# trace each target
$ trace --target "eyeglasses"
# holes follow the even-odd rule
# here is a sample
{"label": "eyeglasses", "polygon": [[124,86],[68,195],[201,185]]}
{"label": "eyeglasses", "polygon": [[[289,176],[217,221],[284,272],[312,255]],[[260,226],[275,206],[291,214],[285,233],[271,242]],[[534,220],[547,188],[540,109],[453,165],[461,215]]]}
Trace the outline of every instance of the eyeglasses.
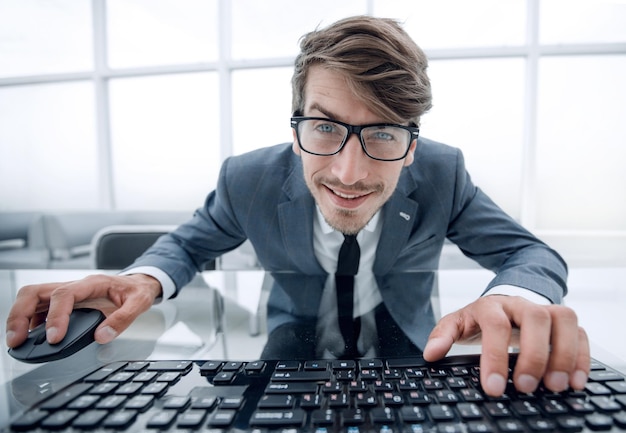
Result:
{"label": "eyeglasses", "polygon": [[394,161],[404,159],[408,153],[411,143],[419,137],[419,128],[415,126],[408,126],[384,123],[363,125],[357,126],[338,121],[320,117],[306,117],[296,116],[291,118],[291,127],[295,129],[299,145],[302,151],[315,155],[324,156],[335,155],[342,150],[351,134],[355,134],[359,137],[362,148],[366,155],[373,159],[383,161]]}

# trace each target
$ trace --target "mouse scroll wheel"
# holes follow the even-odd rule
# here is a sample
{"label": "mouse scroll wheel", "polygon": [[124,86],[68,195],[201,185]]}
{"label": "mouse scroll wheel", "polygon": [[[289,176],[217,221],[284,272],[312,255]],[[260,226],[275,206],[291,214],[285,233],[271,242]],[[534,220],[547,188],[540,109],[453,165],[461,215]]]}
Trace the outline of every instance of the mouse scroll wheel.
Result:
{"label": "mouse scroll wheel", "polygon": [[46,340],[46,333],[44,332],[40,332],[35,338],[34,344],[37,345],[39,345],[45,342]]}

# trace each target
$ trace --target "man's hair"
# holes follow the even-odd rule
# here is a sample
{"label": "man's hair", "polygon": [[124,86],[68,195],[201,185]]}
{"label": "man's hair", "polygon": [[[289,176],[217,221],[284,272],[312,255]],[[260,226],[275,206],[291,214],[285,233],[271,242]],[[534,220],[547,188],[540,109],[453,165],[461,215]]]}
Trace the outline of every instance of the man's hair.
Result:
{"label": "man's hair", "polygon": [[341,20],[323,29],[316,30],[303,36],[300,42],[301,51],[295,61],[295,69],[292,81],[292,112],[303,114],[305,97],[305,86],[309,69],[313,65],[321,65],[344,76],[353,94],[384,119],[396,123],[412,122],[419,126],[420,117],[431,108],[431,87],[426,71],[428,62],[424,53],[395,20],[365,16],[357,16]]}

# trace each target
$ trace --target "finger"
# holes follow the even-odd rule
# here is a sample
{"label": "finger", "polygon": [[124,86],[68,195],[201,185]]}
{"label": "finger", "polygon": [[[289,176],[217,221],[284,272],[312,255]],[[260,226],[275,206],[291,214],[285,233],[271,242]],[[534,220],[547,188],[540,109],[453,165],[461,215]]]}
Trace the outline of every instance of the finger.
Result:
{"label": "finger", "polygon": [[108,294],[109,298],[118,308],[112,309],[102,308],[102,305],[98,307],[107,313],[107,317],[96,330],[95,334],[95,338],[98,343],[105,344],[111,341],[128,328],[138,316],[148,310],[153,304],[156,297],[160,295],[161,291],[160,283],[152,277],[137,274],[129,276],[115,277],[110,280]]}
{"label": "finger", "polygon": [[515,308],[510,312],[513,322],[520,329],[519,354],[517,359],[513,376],[513,380],[516,387],[520,392],[529,393],[535,391],[546,371],[550,354],[550,332],[552,319],[550,313],[545,307],[529,303],[523,309]]}
{"label": "finger", "polygon": [[511,318],[505,313],[502,304],[506,302],[511,302],[513,298],[494,295],[480,299],[476,304],[474,316],[483,335],[482,342],[482,353],[480,359],[480,378],[483,389],[489,396],[500,396],[504,393],[508,379],[509,371],[509,348],[512,332]]}
{"label": "finger", "polygon": [[99,279],[90,277],[87,278],[62,284],[55,288],[50,295],[49,305],[46,320],[46,333],[47,341],[51,344],[59,343],[65,336],[68,328],[70,315],[75,308],[77,303],[88,298],[99,296],[101,291],[106,297],[106,290],[99,289],[97,286]]}
{"label": "finger", "polygon": [[570,385],[573,389],[578,390],[584,389],[590,372],[591,359],[589,342],[588,337],[584,329],[579,327],[578,332],[579,341],[578,348],[578,352],[574,374],[571,375],[570,380]]}
{"label": "finger", "polygon": [[432,330],[427,343],[424,349],[423,354],[424,359],[430,362],[436,361],[444,357],[449,351],[454,343],[459,339],[461,332],[458,325],[461,316],[457,313],[451,313],[450,315],[444,316]]}
{"label": "finger", "polygon": [[148,302],[140,296],[129,296],[119,308],[107,315],[107,318],[97,328],[94,336],[97,343],[104,344],[109,343],[129,327],[139,315],[148,310],[153,302]]}
{"label": "finger", "polygon": [[556,392],[561,392],[568,388],[570,381],[570,376],[574,374],[578,357],[579,347],[579,328],[576,314],[569,308],[557,305],[548,307],[552,317],[552,333],[551,337],[552,349],[550,356],[546,373],[544,377],[544,383],[549,390]]}
{"label": "finger", "polygon": [[45,314],[40,312],[46,311],[49,301],[49,295],[60,283],[49,283],[47,284],[25,286],[18,291],[15,301],[9,312],[6,322],[6,342],[8,347],[16,347],[23,343],[27,338],[29,329],[32,329],[41,323],[45,320]]}

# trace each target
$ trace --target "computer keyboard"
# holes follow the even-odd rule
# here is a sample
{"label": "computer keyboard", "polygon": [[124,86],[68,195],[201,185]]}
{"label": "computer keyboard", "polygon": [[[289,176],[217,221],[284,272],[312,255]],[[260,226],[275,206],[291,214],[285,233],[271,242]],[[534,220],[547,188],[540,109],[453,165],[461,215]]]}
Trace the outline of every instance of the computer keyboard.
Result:
{"label": "computer keyboard", "polygon": [[[385,433],[532,432],[626,431],[626,377],[594,359],[589,382],[584,390],[554,393],[542,387],[532,394],[517,393],[510,381],[505,394],[499,398],[490,398],[482,391],[479,381],[478,355],[452,357],[438,363],[426,363],[422,358],[404,359],[316,360],[312,361],[142,361],[114,362],[96,370],[11,420],[10,431],[84,431],[235,432],[239,431],[292,433],[303,432],[323,433],[336,432],[356,433],[367,432]],[[511,368],[516,360],[512,354]]]}

